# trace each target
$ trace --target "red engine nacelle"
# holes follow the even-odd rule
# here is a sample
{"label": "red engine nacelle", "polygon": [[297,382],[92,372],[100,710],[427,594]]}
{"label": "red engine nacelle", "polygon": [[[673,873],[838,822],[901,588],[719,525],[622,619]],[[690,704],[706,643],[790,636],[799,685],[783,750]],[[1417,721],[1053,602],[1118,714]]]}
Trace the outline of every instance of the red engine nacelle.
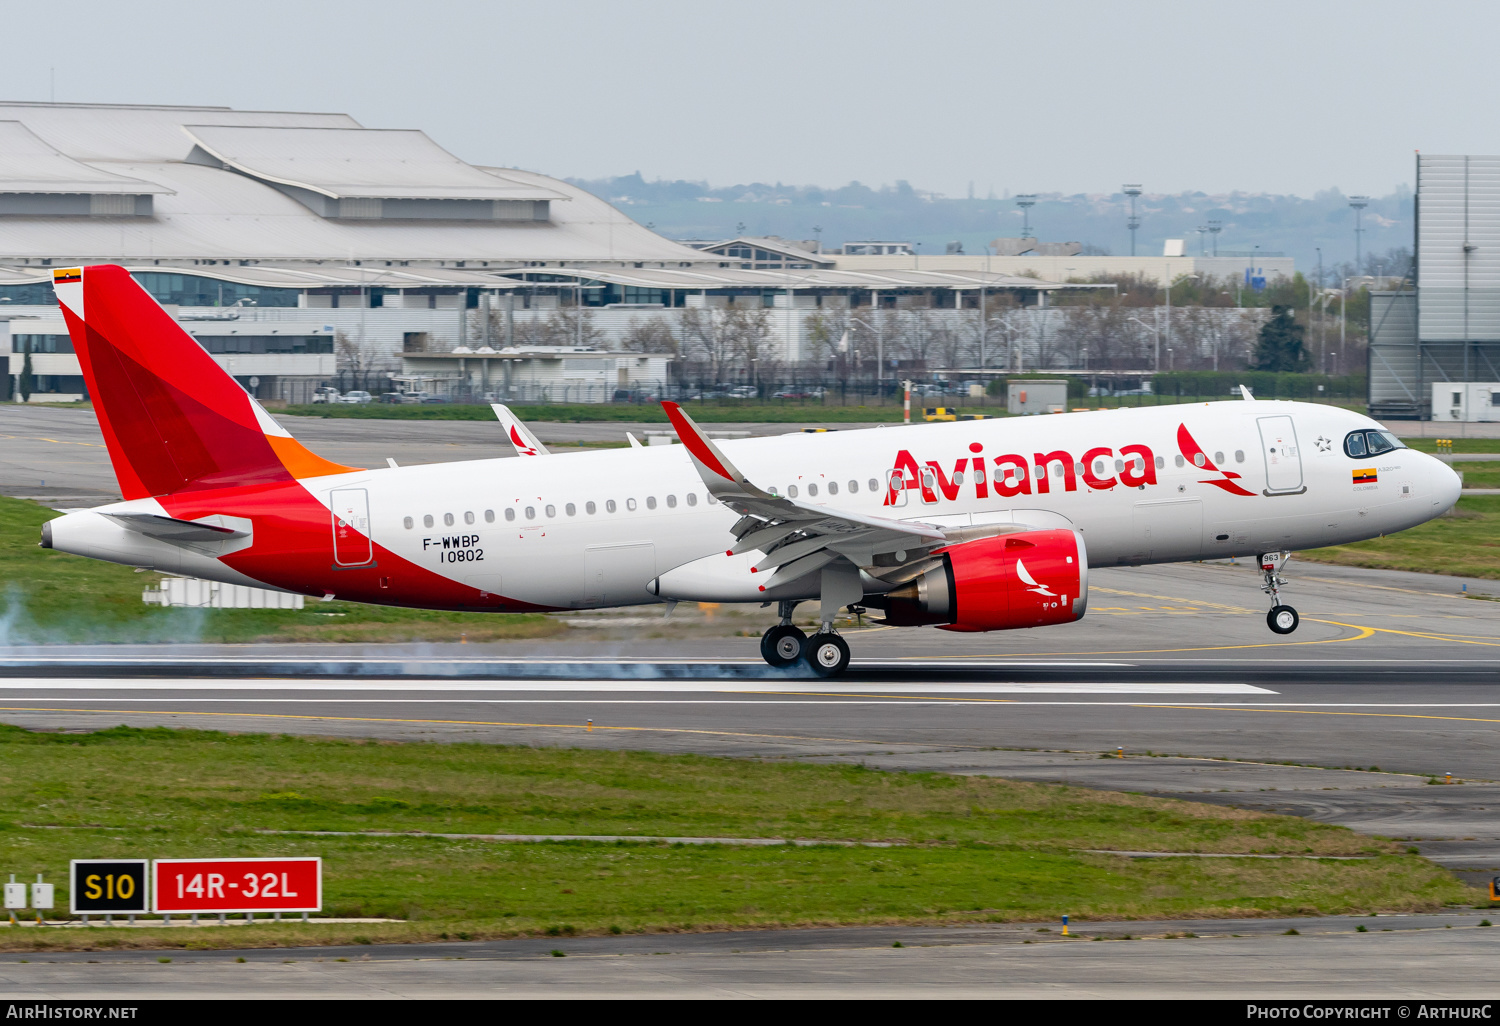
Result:
{"label": "red engine nacelle", "polygon": [[1009,629],[1071,622],[1083,617],[1087,602],[1087,559],[1083,537],[1075,530],[1045,530],[994,536],[937,550],[943,562],[874,601],[885,608],[885,622],[894,625],[939,625],[948,630],[974,632]]}

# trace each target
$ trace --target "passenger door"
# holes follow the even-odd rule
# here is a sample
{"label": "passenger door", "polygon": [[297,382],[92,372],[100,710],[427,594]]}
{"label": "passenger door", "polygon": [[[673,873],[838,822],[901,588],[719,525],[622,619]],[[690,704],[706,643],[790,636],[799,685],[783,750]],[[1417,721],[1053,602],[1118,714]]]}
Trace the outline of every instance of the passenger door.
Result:
{"label": "passenger door", "polygon": [[1289,415],[1257,417],[1266,471],[1267,485],[1265,491],[1266,495],[1287,494],[1299,494],[1305,491],[1301,458],[1294,423]]}
{"label": "passenger door", "polygon": [[371,563],[373,555],[367,490],[362,488],[331,489],[330,498],[335,566],[361,566]]}

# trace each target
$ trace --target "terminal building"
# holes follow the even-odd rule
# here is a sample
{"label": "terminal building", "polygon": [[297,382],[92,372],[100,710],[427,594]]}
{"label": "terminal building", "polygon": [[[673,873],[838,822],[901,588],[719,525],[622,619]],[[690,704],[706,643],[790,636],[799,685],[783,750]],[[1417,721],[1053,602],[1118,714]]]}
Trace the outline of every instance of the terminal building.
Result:
{"label": "terminal building", "polygon": [[[560,356],[558,346],[591,352],[617,349],[648,314],[669,328],[691,310],[766,309],[766,358],[792,364],[819,356],[807,326],[822,310],[925,308],[953,311],[979,307],[988,293],[1007,292],[1019,306],[1036,306],[1055,284],[1008,269],[961,265],[848,267],[787,252],[759,260],[755,239],[700,249],[661,237],[584,190],[536,172],[468,164],[417,130],[369,130],[344,113],[238,111],[226,108],[23,103],[0,104],[0,345],[9,355],[4,394],[13,395],[29,353],[35,400],[82,394],[76,359],[67,349],[49,286],[51,268],[94,263],[123,264],[256,396],[270,400],[303,401],[335,374],[344,387],[383,391],[422,379],[441,392],[495,391],[530,379],[604,395],[598,357]],[[671,352],[652,351],[644,362],[632,358],[602,374],[615,387],[633,388],[636,372],[662,374]],[[494,374],[487,350],[509,350],[508,373]]]}

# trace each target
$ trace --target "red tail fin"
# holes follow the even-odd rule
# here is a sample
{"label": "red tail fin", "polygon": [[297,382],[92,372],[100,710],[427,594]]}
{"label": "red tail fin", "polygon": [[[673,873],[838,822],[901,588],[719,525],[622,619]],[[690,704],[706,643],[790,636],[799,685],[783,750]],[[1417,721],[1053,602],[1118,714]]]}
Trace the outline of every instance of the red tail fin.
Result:
{"label": "red tail fin", "polygon": [[103,265],[54,271],[54,285],[125,500],[194,489],[260,484],[355,470],[319,458],[295,442],[121,266]]}

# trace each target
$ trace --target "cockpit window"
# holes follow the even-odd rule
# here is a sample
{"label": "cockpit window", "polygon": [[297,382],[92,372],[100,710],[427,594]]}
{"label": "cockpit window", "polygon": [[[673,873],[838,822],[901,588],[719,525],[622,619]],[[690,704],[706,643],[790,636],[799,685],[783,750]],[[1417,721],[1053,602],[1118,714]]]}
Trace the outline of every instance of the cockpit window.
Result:
{"label": "cockpit window", "polygon": [[1352,458],[1363,458],[1367,456],[1375,456],[1406,447],[1398,438],[1388,431],[1380,430],[1353,431],[1345,437],[1344,448],[1346,455]]}

